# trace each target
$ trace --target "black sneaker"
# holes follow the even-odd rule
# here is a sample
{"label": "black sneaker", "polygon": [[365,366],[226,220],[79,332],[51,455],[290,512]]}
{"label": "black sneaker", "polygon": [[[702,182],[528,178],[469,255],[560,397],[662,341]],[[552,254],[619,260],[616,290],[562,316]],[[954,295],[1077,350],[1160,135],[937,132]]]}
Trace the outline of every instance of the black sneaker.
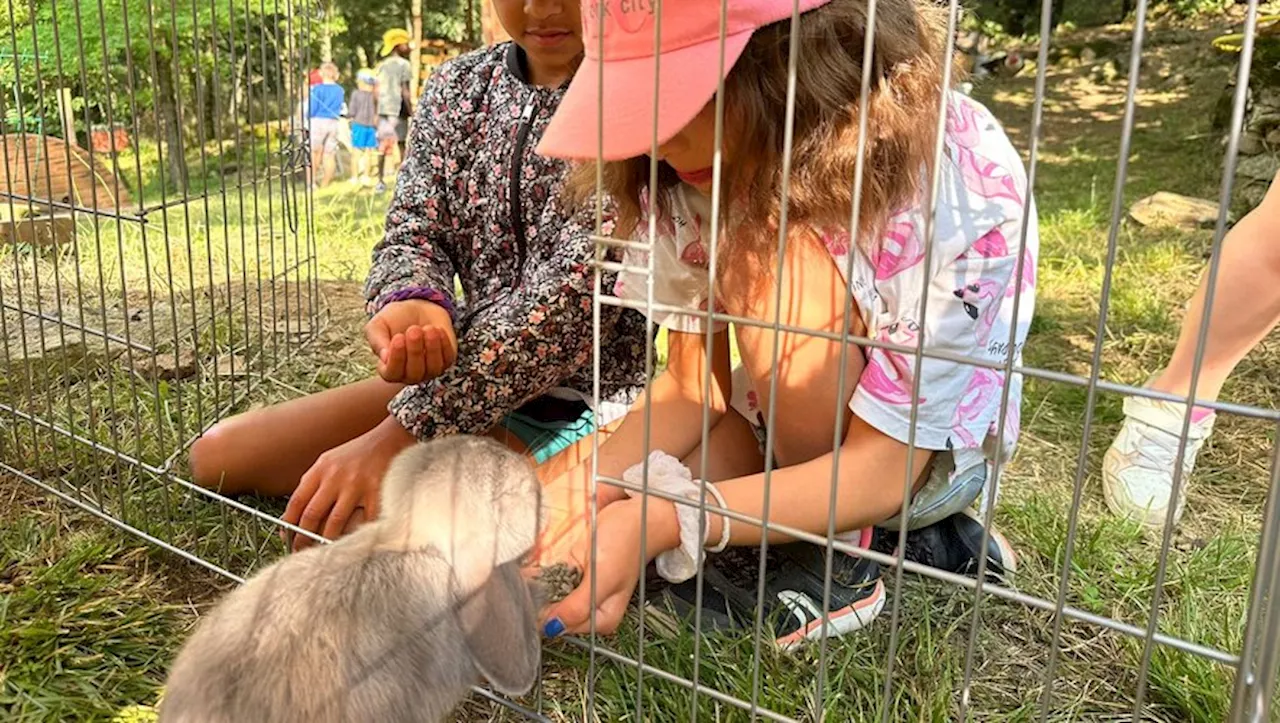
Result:
{"label": "black sneaker", "polygon": [[[983,532],[982,522],[969,509],[954,514],[933,524],[907,533],[906,559],[952,573],[974,577],[979,565],[979,553]],[[1017,571],[1017,556],[1007,539],[993,527],[989,532],[986,551],[987,563],[985,576],[988,582],[1004,584],[1007,576]],[[896,548],[897,530],[885,530],[882,538],[890,549]]]}
{"label": "black sneaker", "polygon": [[[763,619],[774,628],[775,643],[785,650],[795,648],[810,640],[845,635],[867,626],[880,612],[887,600],[878,562],[834,551],[832,558],[832,578],[828,624],[824,626],[821,612],[824,592],[826,549],[803,541],[769,546],[766,555]],[[703,631],[744,631],[754,629],[759,585],[759,548],[732,548],[706,561],[703,575],[701,626]],[[696,578],[655,591],[646,606],[646,618],[671,634],[682,624],[692,625],[696,608]]]}

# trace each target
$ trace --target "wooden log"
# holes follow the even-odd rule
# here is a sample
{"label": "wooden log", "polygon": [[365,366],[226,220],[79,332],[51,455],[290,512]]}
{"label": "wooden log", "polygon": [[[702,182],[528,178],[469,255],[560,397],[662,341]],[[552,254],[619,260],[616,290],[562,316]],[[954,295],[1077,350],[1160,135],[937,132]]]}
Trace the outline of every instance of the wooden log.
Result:
{"label": "wooden log", "polygon": [[0,171],[0,201],[6,204],[11,197],[16,208],[26,207],[30,198],[54,202],[104,210],[121,208],[130,202],[125,185],[119,182],[106,161],[100,156],[94,156],[91,164],[89,151],[56,137],[33,134],[12,134],[5,137],[3,145],[5,168]]}

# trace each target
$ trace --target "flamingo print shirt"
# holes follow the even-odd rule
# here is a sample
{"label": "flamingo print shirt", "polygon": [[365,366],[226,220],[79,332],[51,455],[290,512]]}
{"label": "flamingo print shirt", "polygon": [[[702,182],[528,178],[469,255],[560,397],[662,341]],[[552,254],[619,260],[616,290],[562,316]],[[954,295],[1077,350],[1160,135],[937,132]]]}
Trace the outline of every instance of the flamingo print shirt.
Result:
{"label": "flamingo print shirt", "polygon": [[[875,243],[853,246],[847,229],[822,230],[823,241],[843,276],[853,253],[852,275],[846,278],[871,339],[915,349],[921,334],[925,351],[969,358],[994,368],[927,356],[921,361],[919,397],[913,398],[914,353],[866,347],[866,366],[850,401],[851,411],[886,435],[907,443],[913,404],[918,404],[916,444],[923,449],[952,452],[954,475],[1013,451],[1020,430],[1021,374],[1006,380],[1003,368],[1010,352],[1018,366],[1033,313],[1039,240],[1034,203],[1026,204],[1027,182],[1021,158],[992,114],[976,101],[956,92],[950,97],[931,248],[926,264],[926,210],[922,199],[888,218]],[[654,248],[654,301],[705,313],[709,201],[683,184],[672,191],[670,219],[661,219]],[[761,420],[750,385],[767,384],[767,380],[749,380],[740,368],[734,375],[733,406],[755,424]],[[696,313],[654,313],[653,322],[680,332],[704,332],[705,318]],[[624,272],[615,283],[615,295],[643,303],[648,295],[644,277]],[[648,266],[647,252],[628,250],[627,266]],[[1002,392],[1007,382],[1009,390],[1003,433],[998,429]],[[647,241],[647,225],[641,223],[635,239]],[[1018,270],[1020,242],[1026,236],[1021,275]]]}

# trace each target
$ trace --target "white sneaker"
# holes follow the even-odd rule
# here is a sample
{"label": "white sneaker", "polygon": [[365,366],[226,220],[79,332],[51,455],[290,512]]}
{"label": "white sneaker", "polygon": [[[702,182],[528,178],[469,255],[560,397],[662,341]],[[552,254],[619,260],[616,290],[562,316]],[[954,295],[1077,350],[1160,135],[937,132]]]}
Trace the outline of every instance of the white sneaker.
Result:
{"label": "white sneaker", "polygon": [[[1119,433],[1104,456],[1102,470],[1104,499],[1114,513],[1158,529],[1164,525],[1171,496],[1179,438],[1185,416],[1185,404],[1140,397],[1129,397],[1122,403],[1126,418]],[[1215,415],[1209,412],[1193,415],[1183,456],[1183,481],[1174,518],[1175,523],[1180,519],[1185,502],[1187,486],[1198,452],[1212,431]]]}

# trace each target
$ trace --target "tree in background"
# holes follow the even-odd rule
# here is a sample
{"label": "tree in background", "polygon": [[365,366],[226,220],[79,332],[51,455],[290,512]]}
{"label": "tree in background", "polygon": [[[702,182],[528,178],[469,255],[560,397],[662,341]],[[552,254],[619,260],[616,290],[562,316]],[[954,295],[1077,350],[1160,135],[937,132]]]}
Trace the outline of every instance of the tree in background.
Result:
{"label": "tree in background", "polygon": [[[413,8],[414,0],[387,0],[383,2],[372,2],[368,0],[331,0],[332,13],[341,20],[341,30],[334,33],[332,39],[333,61],[346,70],[348,77],[362,65],[376,63],[382,34],[389,28],[397,27],[412,28]],[[421,0],[422,37],[478,44],[477,34],[481,1],[473,0]]]}
{"label": "tree in background", "polygon": [[[25,0],[0,1],[0,51],[0,87],[9,95],[17,88],[25,116],[42,118],[44,128],[59,128],[57,99],[60,89],[69,88],[76,99],[78,132],[87,135],[91,124],[121,123],[135,135],[155,137],[163,157],[163,185],[170,193],[188,188],[188,158],[205,142],[234,138],[239,131],[263,132],[263,125],[274,125],[287,134],[291,116],[306,86],[307,73],[329,55],[351,79],[358,68],[376,62],[382,32],[391,27],[409,27],[414,0]],[[477,32],[479,5],[475,0],[420,0],[423,37],[463,41]]]}
{"label": "tree in background", "polygon": [[57,119],[57,92],[66,87],[80,100],[82,131],[97,123],[121,123],[139,135],[154,135],[165,160],[163,187],[181,192],[188,186],[187,154],[204,143],[233,135],[243,125],[286,118],[299,82],[302,60],[312,51],[307,40],[312,19],[307,1],[301,0],[163,0],[31,0],[27,17],[4,34],[8,48],[21,62],[0,70],[2,82],[16,82],[26,107],[44,119]]}
{"label": "tree in background", "polygon": [[[1014,36],[1038,33],[1041,19],[1042,0],[976,0],[963,4],[978,20],[997,25],[1007,34]],[[1052,0],[1051,27],[1056,30],[1063,22],[1069,20],[1085,25],[1119,22],[1129,18],[1137,3],[1133,0]],[[1148,9],[1163,9],[1185,17],[1207,12],[1219,12],[1230,5],[1243,2],[1243,0],[1149,0]],[[948,0],[936,0],[944,3]]]}

